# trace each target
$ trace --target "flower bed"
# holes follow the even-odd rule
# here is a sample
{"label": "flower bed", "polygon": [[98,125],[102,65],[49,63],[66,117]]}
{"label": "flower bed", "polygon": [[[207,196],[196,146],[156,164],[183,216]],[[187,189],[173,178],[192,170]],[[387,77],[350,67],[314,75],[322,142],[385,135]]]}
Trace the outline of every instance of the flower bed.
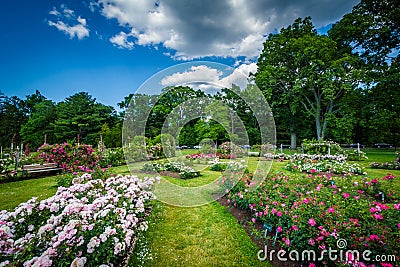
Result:
{"label": "flower bed", "polygon": [[362,175],[367,174],[363,170],[359,165],[355,163],[351,164],[346,162],[342,162],[329,160],[322,160],[318,161],[306,160],[292,160],[286,164],[285,169],[294,172],[300,172],[315,173],[324,172],[336,174],[358,174]]}
{"label": "flower bed", "polygon": [[380,163],[374,162],[370,164],[371,168],[378,169],[396,170],[400,170],[400,163],[395,161],[391,163],[388,162],[384,163]]}
{"label": "flower bed", "polygon": [[92,180],[89,173],[75,179],[71,188],[60,187],[54,196],[39,202],[35,197],[23,204],[22,202],[13,212],[1,211],[0,216],[0,266],[8,265],[15,266],[77,266],[83,266],[85,262],[92,266],[99,266],[103,264],[117,264],[123,260],[134,245],[139,233],[147,229],[146,217],[150,209],[149,200],[155,198],[150,190],[155,180],[153,178],[141,180],[135,176],[118,176],[104,181],[99,179]]}
{"label": "flower bed", "polygon": [[191,162],[195,160],[199,163],[203,162],[203,160],[206,164],[207,162],[215,160],[216,156],[216,154],[211,154],[213,153],[207,154],[201,153],[198,153],[194,154],[190,154],[186,155],[186,158],[190,160]]}
{"label": "flower bed", "polygon": [[299,154],[297,153],[292,155],[288,154],[281,153],[277,154],[267,153],[269,154],[264,154],[264,157],[271,160],[271,159],[290,160],[309,160],[313,161],[326,160],[341,162],[345,162],[347,158],[347,156],[341,154],[337,155],[331,155],[311,154]]}
{"label": "flower bed", "polygon": [[211,165],[210,168],[213,171],[223,171],[228,170],[232,172],[236,172],[241,171],[245,169],[245,166],[239,162],[216,162]]}
{"label": "flower bed", "polygon": [[[275,236],[277,242],[283,250],[299,252],[313,250],[317,255],[321,255],[322,251],[330,249],[334,250],[338,249],[337,243],[340,238],[348,243],[344,250],[358,250],[361,254],[366,250],[372,251],[368,258],[372,259],[377,255],[395,255],[396,261],[400,260],[399,254],[400,230],[400,205],[397,198],[393,198],[391,204],[383,203],[374,198],[377,183],[390,183],[396,178],[392,176],[386,176],[381,179],[371,181],[364,177],[335,177],[330,174],[320,175],[295,175],[290,177],[282,174],[278,174],[265,180],[262,186],[252,190],[252,178],[248,176],[236,185],[229,193],[228,197],[234,206],[251,211],[253,215],[252,221],[261,221],[268,230]],[[372,266],[370,262],[361,262],[333,260],[326,257],[320,263],[330,266]],[[304,262],[311,266],[315,266],[316,261],[312,261]],[[375,266],[392,266],[385,262]]]}
{"label": "flower bed", "polygon": [[141,169],[142,171],[151,172],[158,172],[163,170],[168,171],[179,173],[180,178],[184,179],[188,179],[200,176],[200,172],[195,170],[192,168],[186,165],[182,162],[172,162],[166,163],[163,165],[157,163],[149,162],[144,163],[144,164]]}

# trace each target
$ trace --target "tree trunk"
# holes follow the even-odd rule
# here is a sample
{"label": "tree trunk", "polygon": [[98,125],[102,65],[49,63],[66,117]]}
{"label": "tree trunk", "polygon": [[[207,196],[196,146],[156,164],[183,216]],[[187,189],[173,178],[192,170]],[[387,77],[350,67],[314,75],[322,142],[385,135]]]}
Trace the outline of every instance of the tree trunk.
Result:
{"label": "tree trunk", "polygon": [[291,132],[291,149],[293,150],[297,149],[297,145],[296,140],[297,142],[296,138],[296,134],[295,132]]}

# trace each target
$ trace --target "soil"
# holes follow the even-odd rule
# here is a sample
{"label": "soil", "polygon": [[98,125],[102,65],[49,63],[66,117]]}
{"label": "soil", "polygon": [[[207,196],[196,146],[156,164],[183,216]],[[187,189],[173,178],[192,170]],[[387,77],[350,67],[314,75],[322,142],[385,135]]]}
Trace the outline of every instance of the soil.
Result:
{"label": "soil", "polygon": [[[260,249],[264,251],[266,244],[268,249],[268,255],[273,249],[275,252],[273,255],[272,265],[278,267],[292,267],[303,266],[300,262],[286,261],[279,261],[277,258],[277,254],[276,252],[280,250],[280,245],[276,244],[273,248],[273,243],[274,233],[267,233],[271,240],[266,240],[264,237],[264,232],[265,230],[262,223],[257,220],[255,224],[251,223],[252,214],[248,211],[237,208],[228,203],[228,200],[225,196],[217,200],[221,205],[225,206],[228,210],[237,220],[239,224],[243,226],[246,231],[248,235],[252,240]],[[282,257],[288,259],[288,252]],[[257,237],[254,233],[255,229],[259,233]],[[264,253],[260,255],[264,257]]]}

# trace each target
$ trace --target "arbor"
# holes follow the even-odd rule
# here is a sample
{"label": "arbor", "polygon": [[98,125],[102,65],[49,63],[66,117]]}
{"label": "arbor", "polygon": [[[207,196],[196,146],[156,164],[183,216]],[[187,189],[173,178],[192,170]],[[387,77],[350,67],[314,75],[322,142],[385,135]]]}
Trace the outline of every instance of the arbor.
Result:
{"label": "arbor", "polygon": [[281,29],[279,34],[270,34],[264,44],[264,48],[258,60],[258,70],[255,76],[256,83],[270,102],[274,112],[279,111],[284,113],[282,123],[288,123],[291,134],[292,147],[294,147],[299,121],[304,120],[304,115],[308,115],[314,119],[317,140],[324,140],[328,124],[329,118],[334,115],[339,100],[350,90],[354,88],[353,80],[356,73],[353,65],[357,62],[357,58],[339,50],[335,42],[327,36],[317,34],[310,17],[303,19],[297,19],[291,26]]}

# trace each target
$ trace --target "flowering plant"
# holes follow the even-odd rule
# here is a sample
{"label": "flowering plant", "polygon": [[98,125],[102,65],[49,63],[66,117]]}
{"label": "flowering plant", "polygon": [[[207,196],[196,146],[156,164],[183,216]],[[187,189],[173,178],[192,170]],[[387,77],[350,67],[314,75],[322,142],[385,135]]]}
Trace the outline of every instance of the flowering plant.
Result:
{"label": "flowering plant", "polygon": [[344,162],[328,160],[313,161],[304,159],[305,160],[292,160],[286,164],[285,169],[294,172],[302,172],[313,173],[326,172],[336,174],[361,174],[359,175],[367,174],[363,170],[359,165],[355,163],[351,164],[344,161]]}
{"label": "flowering plant", "polygon": [[5,177],[5,178],[9,176],[11,171],[10,168],[15,162],[14,162],[13,158],[9,157],[5,157],[7,158],[0,158],[0,179],[1,177]]}
{"label": "flowering plant", "polygon": [[73,146],[67,143],[59,144],[52,145],[44,144],[38,148],[39,158],[48,163],[56,163],[66,171],[70,172],[79,171],[92,172],[94,168],[96,168],[98,164],[99,158],[92,146],[83,144],[79,145]]}
{"label": "flowering plant", "polygon": [[[376,255],[395,255],[397,261],[399,260],[400,222],[400,202],[387,204],[377,200],[371,200],[369,193],[374,182],[365,177],[353,177],[349,179],[345,177],[335,177],[331,174],[315,175],[297,175],[289,177],[283,174],[279,174],[264,180],[263,185],[253,189],[252,179],[250,175],[238,183],[229,193],[229,200],[234,206],[249,210],[253,215],[252,221],[260,221],[271,229],[282,249],[301,251],[312,250],[320,256],[323,250],[337,249],[337,241],[344,238],[347,242],[346,249],[357,250],[361,253],[367,249],[372,252],[371,258]],[[340,265],[355,266],[353,262],[332,262],[326,258],[325,265]],[[381,182],[389,182],[395,178],[383,177]]]}
{"label": "flowering plant", "polygon": [[83,266],[86,262],[93,266],[99,266],[103,264],[118,264],[123,260],[134,245],[139,233],[147,229],[146,216],[149,210],[149,200],[154,199],[154,195],[149,191],[156,179],[151,178],[142,180],[135,176],[119,176],[105,180],[93,179],[89,173],[75,179],[71,188],[60,187],[54,196],[41,201],[34,198],[20,205],[10,212],[3,210],[0,214],[0,266],[8,265],[15,266]]}

